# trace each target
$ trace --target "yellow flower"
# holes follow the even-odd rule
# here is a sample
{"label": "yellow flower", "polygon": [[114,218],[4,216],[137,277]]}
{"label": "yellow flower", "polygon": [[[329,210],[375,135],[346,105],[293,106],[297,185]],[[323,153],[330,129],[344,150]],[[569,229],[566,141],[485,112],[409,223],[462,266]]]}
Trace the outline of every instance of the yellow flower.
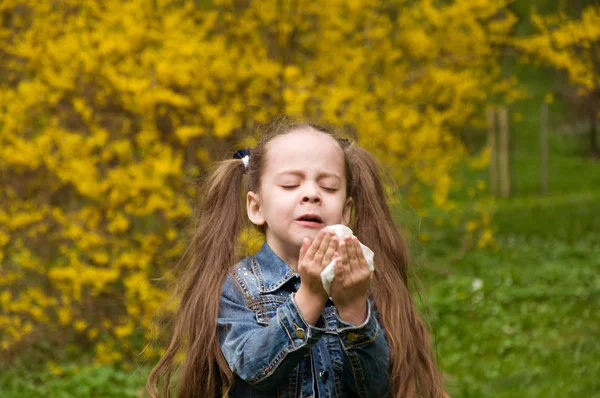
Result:
{"label": "yellow flower", "polygon": [[64,372],[63,368],[51,361],[47,363],[47,367],[50,372],[55,375],[58,376],[62,375]]}
{"label": "yellow flower", "polygon": [[78,320],[74,322],[74,326],[75,330],[79,331],[79,332],[83,331],[87,327],[87,323],[83,320]]}
{"label": "yellow flower", "polygon": [[100,331],[96,328],[92,328],[88,330],[87,334],[90,339],[94,339],[98,336],[99,332]]}
{"label": "yellow flower", "polygon": [[467,231],[471,232],[475,230],[478,226],[478,225],[477,221],[471,220],[467,222],[466,227]]}
{"label": "yellow flower", "polygon": [[58,314],[60,323],[64,326],[70,324],[72,317],[72,313],[70,308],[66,307],[62,307],[58,309]]}

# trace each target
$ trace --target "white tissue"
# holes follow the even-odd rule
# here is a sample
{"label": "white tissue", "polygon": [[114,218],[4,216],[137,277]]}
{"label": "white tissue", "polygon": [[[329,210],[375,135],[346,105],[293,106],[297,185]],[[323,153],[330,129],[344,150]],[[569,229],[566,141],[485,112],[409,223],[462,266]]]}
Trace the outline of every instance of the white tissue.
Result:
{"label": "white tissue", "polygon": [[[330,295],[330,291],[331,285],[335,277],[335,261],[331,261],[327,266],[321,273],[321,278],[323,286],[328,295]],[[342,241],[346,236],[352,237],[353,233],[351,229],[341,224],[327,226],[325,230],[333,231]],[[374,264],[373,266],[374,253],[371,249],[361,243],[360,243],[363,253],[368,264],[371,272],[375,271],[374,270]]]}

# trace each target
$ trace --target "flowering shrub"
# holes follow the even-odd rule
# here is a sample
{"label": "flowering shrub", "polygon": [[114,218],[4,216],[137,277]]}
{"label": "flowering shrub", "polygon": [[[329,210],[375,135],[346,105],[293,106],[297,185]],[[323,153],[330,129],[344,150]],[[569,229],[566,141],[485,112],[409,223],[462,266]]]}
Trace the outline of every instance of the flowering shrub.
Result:
{"label": "flowering shrub", "polygon": [[517,39],[514,42],[517,48],[523,51],[524,59],[540,64],[548,65],[560,70],[566,71],[571,82],[579,87],[581,94],[587,94],[600,88],[600,67],[598,63],[598,53],[600,49],[600,5],[589,5],[583,9],[580,17],[576,19],[568,17],[564,12],[548,15],[540,15],[534,12],[531,17],[537,32],[533,35]]}
{"label": "flowering shrub", "polygon": [[[512,96],[513,81],[503,81],[495,59],[515,20],[502,0],[459,1],[442,6],[432,0],[384,2],[377,5],[364,1],[294,2],[220,0],[211,5],[185,0],[74,1],[50,2],[4,0],[0,6],[0,203],[0,353],[7,359],[41,336],[59,348],[69,344],[92,347],[98,364],[118,362],[140,353],[152,332],[152,316],[166,312],[167,286],[184,247],[183,232],[196,195],[189,180],[236,146],[253,145],[249,130],[275,113],[299,114],[345,127],[387,166],[413,206],[420,207],[428,194],[439,208],[448,208],[455,164],[467,155],[456,133],[475,120],[489,93]],[[158,353],[148,346],[143,353],[152,358]]]}

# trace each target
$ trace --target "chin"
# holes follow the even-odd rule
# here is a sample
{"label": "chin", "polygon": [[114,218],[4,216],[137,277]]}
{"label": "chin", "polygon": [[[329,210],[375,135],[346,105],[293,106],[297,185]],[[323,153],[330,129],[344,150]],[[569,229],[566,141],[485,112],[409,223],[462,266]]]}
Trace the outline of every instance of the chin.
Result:
{"label": "chin", "polygon": [[311,238],[312,239],[316,238],[316,237],[320,231],[320,229],[308,229],[308,228],[303,231],[303,236],[306,236]]}

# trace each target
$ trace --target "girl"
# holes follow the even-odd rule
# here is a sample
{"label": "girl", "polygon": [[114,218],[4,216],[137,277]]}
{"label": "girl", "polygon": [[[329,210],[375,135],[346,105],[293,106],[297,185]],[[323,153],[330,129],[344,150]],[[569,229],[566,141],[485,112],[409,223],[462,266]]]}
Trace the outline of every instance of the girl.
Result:
{"label": "girl", "polygon": [[[368,152],[316,125],[280,121],[270,124],[252,151],[238,151],[234,159],[221,162],[206,183],[190,250],[190,261],[184,280],[184,289],[170,346],[149,376],[148,389],[152,397],[165,396],[193,397],[222,396],[225,392],[231,397],[415,397],[442,397],[444,393],[441,377],[431,352],[426,328],[417,313],[407,287],[408,264],[406,246],[394,224],[386,202],[376,163]],[[265,234],[265,242],[258,253],[238,261],[235,257],[238,235],[246,218]],[[333,260],[336,264],[330,298],[323,288],[320,273]],[[334,224],[348,225],[357,236],[341,240],[322,228]],[[371,274],[356,237],[375,252],[375,272]],[[176,367],[178,353],[184,353],[183,363]],[[240,199],[243,193],[245,197],[246,215]],[[245,175],[246,191],[241,191]]]}

